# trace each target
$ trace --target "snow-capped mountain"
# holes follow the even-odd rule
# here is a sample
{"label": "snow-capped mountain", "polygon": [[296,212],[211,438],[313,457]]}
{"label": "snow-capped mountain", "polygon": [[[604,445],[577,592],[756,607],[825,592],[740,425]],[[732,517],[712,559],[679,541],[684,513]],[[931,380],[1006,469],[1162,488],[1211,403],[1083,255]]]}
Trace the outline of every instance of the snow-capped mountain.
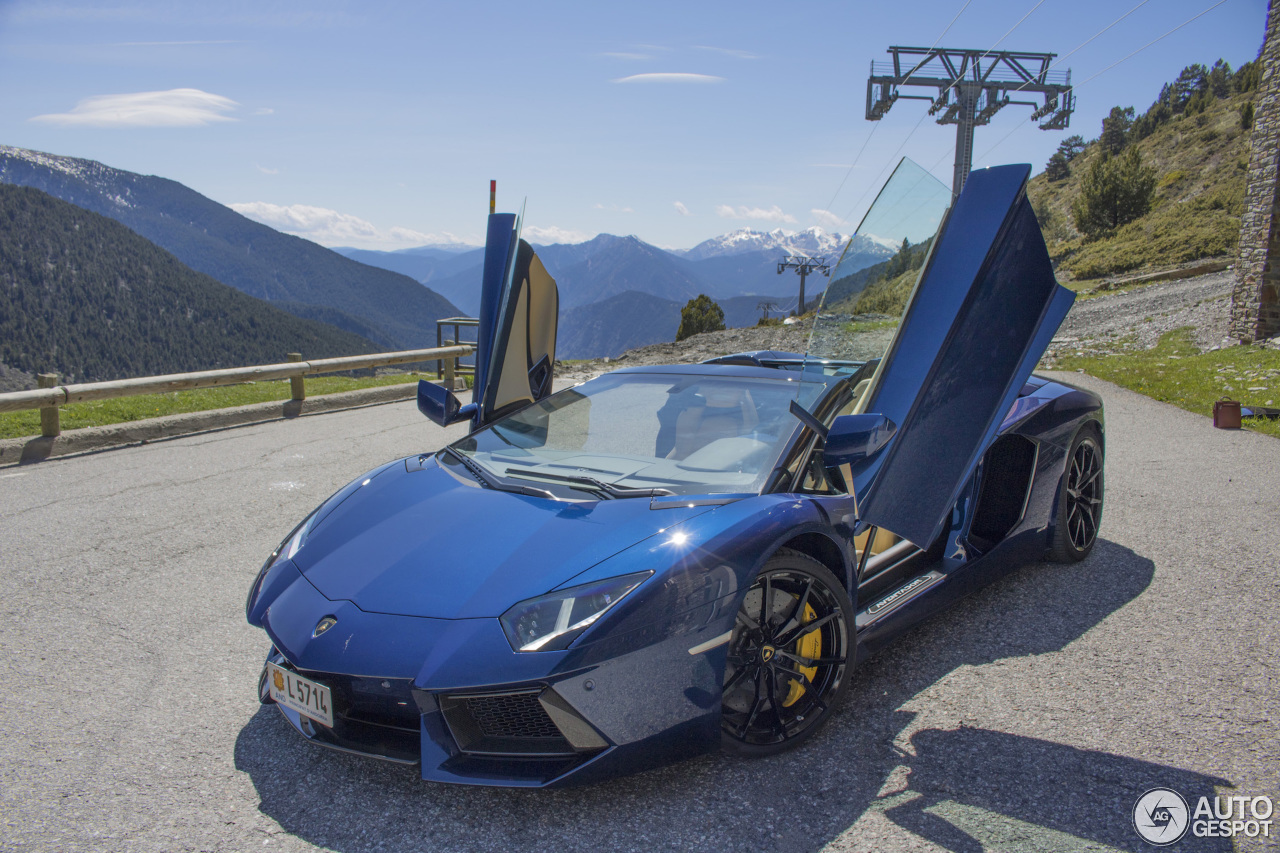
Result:
{"label": "snow-capped mountain", "polygon": [[709,239],[680,254],[691,260],[700,260],[713,257],[763,251],[794,255],[825,256],[834,260],[849,239],[847,235],[826,232],[815,225],[797,233],[779,228],[767,232],[748,229],[741,229]]}
{"label": "snow-capped mountain", "polygon": [[131,182],[120,177],[137,178],[141,176],[115,169],[96,161],[52,154],[0,144],[0,163],[16,161],[24,162],[34,169],[60,173],[68,179],[95,191],[106,201],[120,208],[130,208]]}

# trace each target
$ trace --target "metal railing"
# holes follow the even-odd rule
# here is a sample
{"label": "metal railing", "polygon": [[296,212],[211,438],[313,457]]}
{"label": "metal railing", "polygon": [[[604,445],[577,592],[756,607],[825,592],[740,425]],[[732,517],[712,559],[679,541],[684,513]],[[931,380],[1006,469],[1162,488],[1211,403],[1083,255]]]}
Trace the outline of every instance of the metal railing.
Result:
{"label": "metal railing", "polygon": [[474,346],[464,344],[453,346],[303,361],[300,353],[288,353],[289,362],[282,363],[89,383],[58,385],[56,374],[39,374],[37,389],[0,394],[0,412],[41,409],[41,436],[54,437],[60,434],[59,407],[72,403],[114,398],[287,378],[291,380],[291,400],[301,401],[306,399],[304,377],[309,375],[436,360],[443,365],[443,379],[447,388],[454,389],[456,359],[472,354]]}
{"label": "metal railing", "polygon": [[[469,343],[461,339],[461,328],[465,327],[478,328],[478,319],[465,317],[450,317],[436,320],[436,327],[437,347]],[[456,372],[461,375],[475,375],[475,364],[463,364],[459,359],[455,365]],[[453,330],[452,338],[444,338],[444,329],[451,326]],[[441,372],[440,362],[437,362],[437,373]]]}

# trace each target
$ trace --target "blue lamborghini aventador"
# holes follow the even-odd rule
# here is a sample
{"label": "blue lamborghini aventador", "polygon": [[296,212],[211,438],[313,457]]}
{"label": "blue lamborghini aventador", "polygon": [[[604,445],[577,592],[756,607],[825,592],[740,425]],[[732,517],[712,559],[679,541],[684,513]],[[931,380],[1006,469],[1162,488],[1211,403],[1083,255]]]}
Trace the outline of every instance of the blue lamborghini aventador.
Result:
{"label": "blue lamborghini aventador", "polygon": [[[916,165],[904,160],[887,183],[856,234],[899,253],[880,263],[846,249],[816,313],[808,353],[746,352],[704,364],[624,369],[551,394],[558,309],[557,285],[519,233],[519,217],[494,213],[489,220],[473,399],[465,405],[448,389],[422,382],[420,409],[438,424],[470,419],[470,434],[446,447],[393,461],[356,478],[304,518],[266,562],[249,590],[246,618],[271,638],[258,692],[304,737],[327,747],[417,765],[427,780],[505,786],[580,784],[721,748],[752,757],[782,751],[814,735],[844,699],[853,667],[876,649],[1009,569],[1038,559],[1083,560],[1094,545],[1102,510],[1104,425],[1098,397],[1031,372],[1074,299],[1056,282],[1026,191],[1026,165],[974,171],[958,198]],[[895,285],[911,291],[901,319],[869,318],[858,303]]]}

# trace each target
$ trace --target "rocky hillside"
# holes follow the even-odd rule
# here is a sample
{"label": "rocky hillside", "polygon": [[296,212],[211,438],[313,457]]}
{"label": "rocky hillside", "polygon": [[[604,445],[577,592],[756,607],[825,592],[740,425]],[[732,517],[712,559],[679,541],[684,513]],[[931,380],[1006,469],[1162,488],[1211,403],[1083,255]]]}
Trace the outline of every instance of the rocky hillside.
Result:
{"label": "rocky hillside", "polygon": [[[1100,137],[1086,143],[1080,136],[1067,138],[1044,172],[1033,178],[1028,188],[1060,279],[1091,279],[1133,271],[1161,269],[1205,258],[1229,256],[1237,248],[1257,84],[1256,64],[1249,63],[1235,71],[1221,61],[1210,67],[1192,64],[1164,88],[1145,112],[1117,105],[1103,122]],[[1088,238],[1078,228],[1072,207],[1081,200],[1082,187],[1101,160],[1118,160],[1134,150],[1155,184],[1149,212]]]}

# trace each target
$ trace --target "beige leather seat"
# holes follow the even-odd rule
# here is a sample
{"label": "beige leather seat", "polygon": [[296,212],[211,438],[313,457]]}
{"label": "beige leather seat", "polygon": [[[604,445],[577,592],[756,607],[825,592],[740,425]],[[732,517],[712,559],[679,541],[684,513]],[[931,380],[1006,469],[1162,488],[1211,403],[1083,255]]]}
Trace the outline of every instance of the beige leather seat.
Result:
{"label": "beige leather seat", "polygon": [[679,460],[719,439],[740,436],[752,431],[758,423],[758,414],[748,389],[710,386],[704,392],[705,405],[686,409],[677,416],[675,443],[667,458]]}

